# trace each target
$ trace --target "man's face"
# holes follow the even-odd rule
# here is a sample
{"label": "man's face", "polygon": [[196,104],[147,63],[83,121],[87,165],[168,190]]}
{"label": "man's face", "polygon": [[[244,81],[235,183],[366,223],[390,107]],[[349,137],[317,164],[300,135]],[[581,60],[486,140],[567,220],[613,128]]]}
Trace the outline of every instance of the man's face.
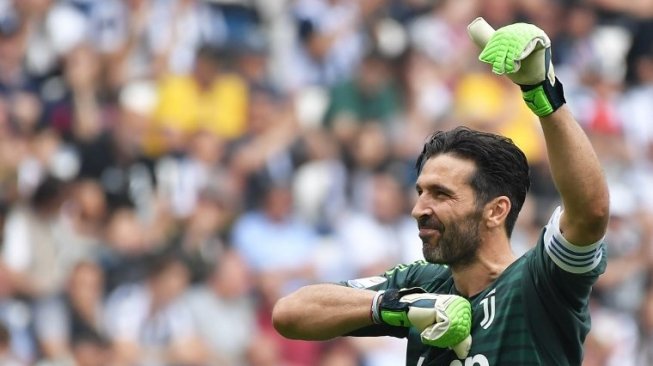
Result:
{"label": "man's face", "polygon": [[469,160],[461,159],[448,154],[443,154],[431,158],[427,160],[417,180],[416,187],[418,195],[412,214],[417,221],[419,229],[419,235],[423,243],[423,253],[426,260],[432,263],[455,265],[466,264],[474,260],[480,241],[479,231],[482,212],[476,205],[474,192],[469,182],[476,169],[474,163]]}

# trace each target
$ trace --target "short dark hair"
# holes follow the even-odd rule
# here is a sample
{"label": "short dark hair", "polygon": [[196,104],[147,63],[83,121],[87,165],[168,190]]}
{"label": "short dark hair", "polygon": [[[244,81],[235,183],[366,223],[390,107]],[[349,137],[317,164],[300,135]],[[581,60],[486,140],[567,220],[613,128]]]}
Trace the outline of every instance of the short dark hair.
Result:
{"label": "short dark hair", "polygon": [[183,267],[188,268],[186,263],[182,256],[178,251],[174,250],[170,250],[160,253],[155,253],[149,258],[150,260],[147,267],[147,274],[150,279],[154,279],[165,273],[168,269],[173,267],[179,264]]}
{"label": "short dark hair", "polygon": [[425,163],[429,158],[442,154],[448,153],[460,158],[470,160],[475,163],[476,170],[469,183],[476,195],[476,204],[480,206],[499,196],[507,196],[511,203],[511,208],[506,218],[505,227],[507,235],[511,236],[517,217],[521,209],[530,186],[529,168],[526,157],[522,151],[509,138],[495,134],[473,130],[466,127],[457,127],[448,131],[439,131],[430,136],[416,162],[417,175],[419,175]]}

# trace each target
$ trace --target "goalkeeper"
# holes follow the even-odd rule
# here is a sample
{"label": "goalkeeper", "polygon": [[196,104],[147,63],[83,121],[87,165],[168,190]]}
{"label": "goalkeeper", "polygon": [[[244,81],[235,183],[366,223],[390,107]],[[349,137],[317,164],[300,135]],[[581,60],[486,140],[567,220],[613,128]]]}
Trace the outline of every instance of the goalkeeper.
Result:
{"label": "goalkeeper", "polygon": [[551,172],[562,203],[552,214],[533,249],[517,259],[509,246],[511,234],[529,187],[529,170],[525,156],[511,141],[501,136],[460,128],[437,132],[428,139],[417,161],[416,201],[412,213],[418,224],[425,260],[398,266],[377,277],[363,278],[336,284],[308,285],[278,301],[273,312],[273,321],[277,330],[286,337],[313,340],[324,340],[339,336],[392,336],[408,338],[406,364],[411,366],[446,365],[581,365],[583,357],[583,343],[590,327],[588,304],[591,287],[606,267],[606,253],[603,241],[609,214],[608,188],[598,160],[587,137],[566,106],[561,82],[556,79],[551,60],[551,42],[544,32],[534,25],[519,23],[494,30],[480,17],[468,27],[471,38],[482,49],[479,59],[490,65],[494,73],[508,77],[520,87],[526,104],[539,118],[546,142]]}

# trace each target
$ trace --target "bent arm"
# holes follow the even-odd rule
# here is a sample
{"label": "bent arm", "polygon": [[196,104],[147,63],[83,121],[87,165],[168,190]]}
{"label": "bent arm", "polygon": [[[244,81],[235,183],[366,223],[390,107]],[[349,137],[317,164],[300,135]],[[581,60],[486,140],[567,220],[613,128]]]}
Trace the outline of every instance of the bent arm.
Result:
{"label": "bent arm", "polygon": [[319,284],[306,286],[279,300],[274,306],[272,318],[275,329],[286,338],[309,340],[325,340],[350,333],[359,329],[373,324],[370,314],[371,303],[375,295],[374,291],[350,288],[333,284]]}
{"label": "bent arm", "polygon": [[589,245],[601,239],[605,233],[609,215],[609,197],[607,184],[599,161],[588,138],[580,126],[575,120],[567,106],[563,105],[555,112],[545,117],[540,118],[546,142],[549,161],[553,179],[562,199],[564,210],[560,220],[560,228],[563,235],[569,242],[579,246]]}

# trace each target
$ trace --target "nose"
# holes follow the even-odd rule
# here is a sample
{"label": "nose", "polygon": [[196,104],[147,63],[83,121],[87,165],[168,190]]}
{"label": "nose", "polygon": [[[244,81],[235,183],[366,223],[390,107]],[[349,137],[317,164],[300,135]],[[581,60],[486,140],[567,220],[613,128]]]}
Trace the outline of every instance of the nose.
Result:
{"label": "nose", "polygon": [[422,217],[430,215],[432,212],[430,208],[423,202],[425,201],[420,198],[418,198],[415,203],[411,212],[411,216],[415,219],[418,220]]}

